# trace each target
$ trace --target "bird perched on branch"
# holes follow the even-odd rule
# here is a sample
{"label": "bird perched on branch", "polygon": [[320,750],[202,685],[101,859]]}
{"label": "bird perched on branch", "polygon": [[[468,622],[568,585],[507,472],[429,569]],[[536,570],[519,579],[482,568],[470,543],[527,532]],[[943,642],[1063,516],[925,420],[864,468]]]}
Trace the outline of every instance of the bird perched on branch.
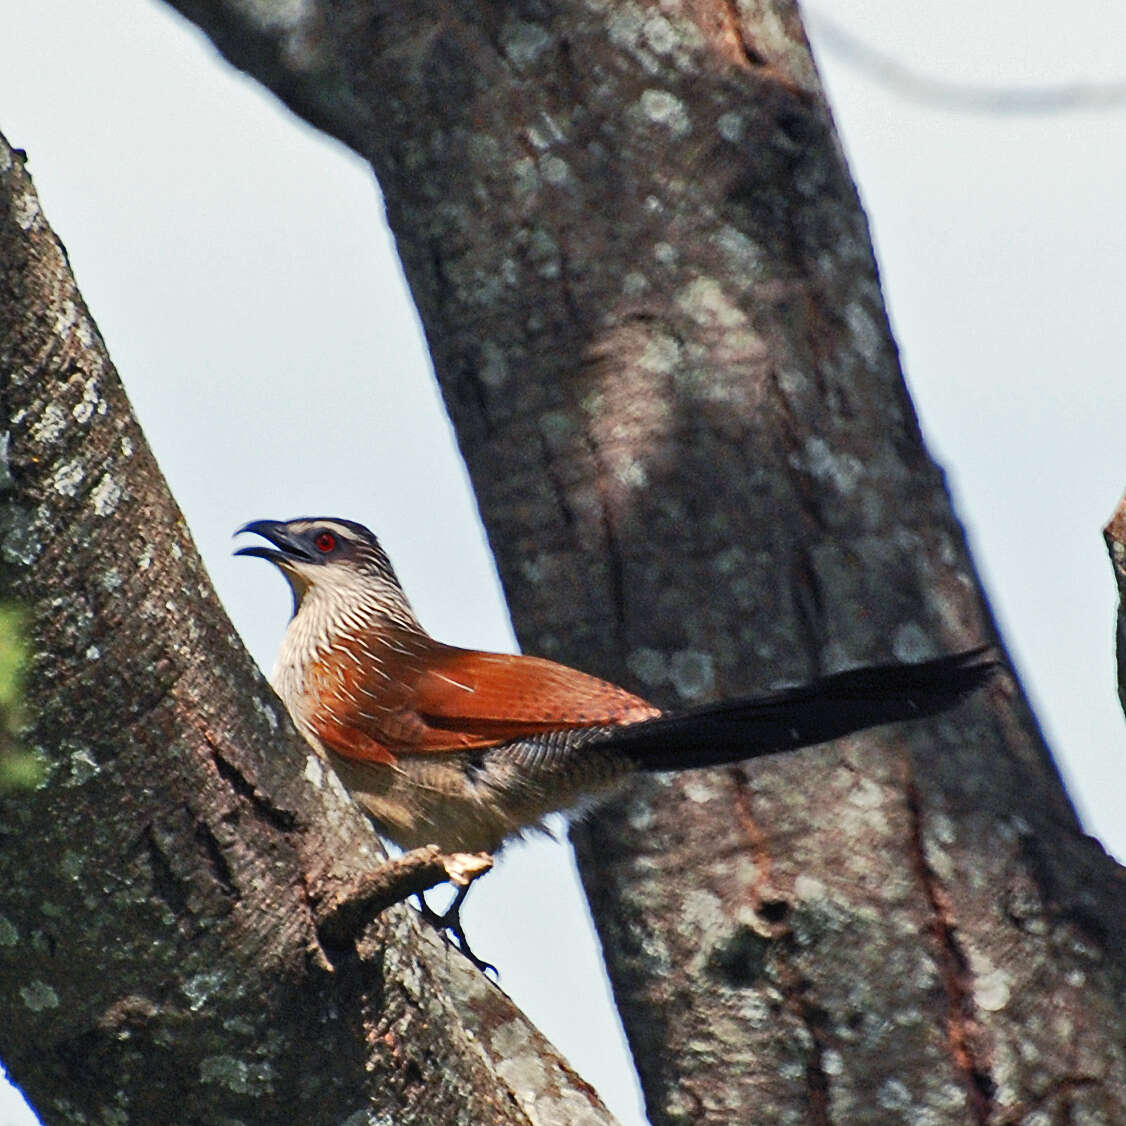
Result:
{"label": "bird perched on branch", "polygon": [[406,850],[435,843],[447,852],[490,852],[553,812],[584,806],[636,771],[668,771],[729,763],[830,740],[867,727],[935,714],[950,708],[989,677],[997,663],[982,649],[922,663],[861,668],[760,697],[710,704],[673,715],[606,681],[542,658],[461,649],[434,640],[420,625],[377,537],[360,524],[337,518],[303,518],[284,522],[257,520],[239,530],[261,536],[272,546],[243,547],[236,554],[265,558],[279,567],[293,591],[294,609],[274,674],[274,685],[304,737],[327,758],[382,834]]}

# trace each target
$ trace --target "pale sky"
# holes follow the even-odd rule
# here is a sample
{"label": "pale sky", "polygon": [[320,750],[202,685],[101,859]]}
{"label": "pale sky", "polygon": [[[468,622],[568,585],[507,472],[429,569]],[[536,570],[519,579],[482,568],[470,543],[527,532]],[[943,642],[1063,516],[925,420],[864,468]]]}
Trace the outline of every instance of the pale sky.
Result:
{"label": "pale sky", "polygon": [[[283,582],[260,562],[231,558],[233,528],[252,518],[332,513],[369,523],[383,539],[425,624],[441,639],[477,647],[509,648],[512,639],[470,495],[430,375],[369,170],[339,145],[320,138],[220,59],[196,31],[162,6],[142,0],[97,4],[36,0],[1,15],[0,130],[26,150],[47,217],[68,248],[80,284],[225,604],[254,655],[268,672],[290,608]],[[968,114],[915,105],[826,54],[821,66],[874,231],[886,291],[910,386],[933,453],[947,471],[1004,634],[1088,827],[1120,857],[1126,856],[1122,795],[1124,732],[1113,676],[1114,586],[1099,532],[1126,486],[1126,393],[1121,366],[1126,248],[1126,108],[1042,116]],[[465,921],[479,952],[502,967],[502,985],[600,1092],[625,1126],[644,1122],[617,1032],[566,849],[543,843],[514,850],[469,899]],[[947,81],[1017,85],[1125,79],[1126,7],[1118,0],[1074,0],[1064,18],[1056,4],[955,0],[920,6],[881,0],[834,0],[833,19],[914,68]],[[22,1126],[35,1120],[0,1091],[0,1126]]]}

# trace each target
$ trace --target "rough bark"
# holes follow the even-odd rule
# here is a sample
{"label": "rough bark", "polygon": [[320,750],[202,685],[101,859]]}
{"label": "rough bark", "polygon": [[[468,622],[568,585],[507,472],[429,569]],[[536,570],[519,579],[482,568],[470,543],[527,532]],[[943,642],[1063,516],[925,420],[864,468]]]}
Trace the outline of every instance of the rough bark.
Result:
{"label": "rough bark", "polygon": [[1106,543],[1119,596],[1119,604],[1116,622],[1116,644],[1118,691],[1121,704],[1126,711],[1126,496],[1120,502],[1113,516],[1104,529],[1104,539]]}
{"label": "rough bark", "polygon": [[[271,6],[223,0],[173,0],[233,61],[373,162],[524,646],[615,678],[670,706],[869,660],[916,657],[976,643],[994,630],[941,478],[923,446],[884,314],[866,228],[793,4],[783,0],[465,4],[347,0]],[[650,784],[576,834],[583,868],[654,1122],[975,1123],[1126,1120],[1123,880],[1095,843],[1082,837],[1047,750],[1016,686],[1006,686],[938,723],[874,735],[748,769]]]}
{"label": "rough bark", "polygon": [[3,598],[22,608],[29,661],[22,688],[20,744],[37,762],[38,784],[0,786],[0,1054],[46,1123],[368,1123],[546,1123],[558,1121],[558,1107],[581,1108],[591,1123],[611,1123],[608,1115],[500,992],[483,982],[459,990],[457,1006],[444,986],[460,957],[420,941],[411,911],[392,907],[355,942],[330,946],[317,935],[317,913],[382,859],[369,825],[295,732],[233,633],[144,440],[59,245],[42,215],[22,158],[0,138],[0,353],[4,415],[0,550]]}

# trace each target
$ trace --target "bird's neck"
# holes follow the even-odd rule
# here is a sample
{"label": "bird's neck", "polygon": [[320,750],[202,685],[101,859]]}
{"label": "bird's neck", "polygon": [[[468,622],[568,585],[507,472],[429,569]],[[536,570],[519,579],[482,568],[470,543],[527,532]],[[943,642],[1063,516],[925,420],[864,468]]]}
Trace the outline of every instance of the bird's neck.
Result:
{"label": "bird's neck", "polygon": [[273,685],[295,718],[302,713],[307,686],[307,672],[314,663],[332,659],[332,655],[348,653],[353,647],[347,643],[361,637],[402,630],[426,634],[398,585],[369,577],[355,579],[345,574],[331,584],[317,584],[309,587],[288,626],[272,678]]}

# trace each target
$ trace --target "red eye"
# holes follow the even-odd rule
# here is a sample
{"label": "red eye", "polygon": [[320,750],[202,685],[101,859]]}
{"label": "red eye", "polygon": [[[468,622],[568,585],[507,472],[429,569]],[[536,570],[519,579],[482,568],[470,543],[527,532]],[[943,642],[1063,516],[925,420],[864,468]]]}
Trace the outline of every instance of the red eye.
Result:
{"label": "red eye", "polygon": [[334,550],[337,545],[336,539],[331,533],[324,531],[315,538],[314,542],[317,549],[323,553],[328,553]]}

